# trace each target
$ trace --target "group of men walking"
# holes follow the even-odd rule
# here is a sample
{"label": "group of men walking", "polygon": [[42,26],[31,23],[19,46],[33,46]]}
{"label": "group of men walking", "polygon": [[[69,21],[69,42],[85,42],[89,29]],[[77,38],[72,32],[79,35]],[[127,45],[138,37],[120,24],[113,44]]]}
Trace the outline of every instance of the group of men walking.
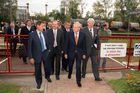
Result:
{"label": "group of men walking", "polygon": [[[72,76],[74,62],[76,62],[76,79],[78,87],[82,86],[81,82],[81,78],[85,78],[86,76],[87,62],[91,62],[92,71],[95,79],[95,81],[102,81],[102,80],[99,75],[97,63],[97,50],[100,46],[99,38],[98,33],[98,28],[93,26],[95,22],[93,18],[89,18],[87,21],[87,27],[82,28],[80,22],[75,22],[72,26],[71,22],[65,22],[64,26],[59,23],[59,25],[57,20],[55,20],[50,23],[49,22],[47,27],[45,22],[40,21],[36,22],[36,26],[30,26],[32,25],[31,20],[27,20],[26,22],[26,26],[23,26],[20,31],[20,35],[29,35],[29,37],[21,37],[21,46],[25,46],[25,47],[28,52],[29,62],[35,65],[35,77],[37,84],[37,89],[40,89],[42,82],[42,78],[41,65],[43,61],[43,63],[45,74],[45,78],[46,78],[48,82],[52,82],[50,75],[54,74],[55,73],[56,80],[60,80],[60,61],[62,56],[62,70],[68,72],[68,79],[71,79],[71,74]],[[7,34],[8,32],[10,35],[10,31],[13,35],[17,35],[18,33],[14,27],[14,25],[12,29],[12,23],[11,25],[11,29],[13,30],[8,30]],[[25,56],[24,58],[23,56],[23,60],[27,65],[27,56]],[[16,52],[16,48],[14,48],[15,50]],[[14,38],[16,37],[11,37]],[[82,68],[81,66],[82,63]]]}
{"label": "group of men walking", "polygon": [[[37,86],[38,90],[41,86],[42,81],[41,68],[41,61],[43,61],[45,73],[45,78],[49,81],[47,82],[52,82],[50,75],[54,73],[54,63],[56,63],[55,68],[55,72],[56,80],[59,80],[60,78],[60,59],[62,55],[63,62],[66,61],[69,69],[67,69],[66,64],[62,67],[67,71],[68,71],[68,79],[71,79],[71,77],[73,70],[73,65],[75,61],[74,61],[76,58],[76,79],[78,87],[80,87],[82,86],[81,81],[81,77],[85,78],[86,74],[86,70],[88,59],[91,58],[92,67],[92,71],[94,75],[96,81],[102,81],[102,80],[99,76],[99,74],[97,64],[97,49],[99,46],[99,41],[98,32],[96,28],[94,26],[94,19],[91,18],[87,20],[88,26],[82,29],[81,30],[81,25],[79,22],[75,22],[72,27],[72,29],[69,28],[68,31],[65,27],[65,33],[62,27],[62,29],[58,29],[58,23],[56,20],[52,22],[52,28],[45,31],[43,31],[44,27],[44,25],[42,21],[38,21],[36,24],[36,31],[34,31],[29,34],[28,49],[30,62],[35,65],[35,76],[37,84]],[[81,64],[83,60],[82,68],[82,72],[81,69]],[[71,25],[71,23],[68,22],[68,25]],[[55,62],[54,60],[55,58]]]}

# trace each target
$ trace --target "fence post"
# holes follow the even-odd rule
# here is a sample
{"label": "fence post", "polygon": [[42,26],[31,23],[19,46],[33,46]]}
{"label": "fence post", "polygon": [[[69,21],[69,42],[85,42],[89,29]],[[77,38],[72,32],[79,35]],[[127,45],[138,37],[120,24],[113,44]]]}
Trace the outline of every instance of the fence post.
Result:
{"label": "fence post", "polygon": [[132,38],[130,38],[130,45],[129,50],[128,59],[127,68],[129,68],[130,59],[131,55],[131,51],[132,43]]}
{"label": "fence post", "polygon": [[139,60],[139,64],[138,69],[140,72],[140,57]]}
{"label": "fence post", "polygon": [[10,63],[9,54],[8,41],[8,35],[6,35],[6,40],[7,48],[7,52],[8,64],[8,72],[10,73],[11,72],[10,69]]}

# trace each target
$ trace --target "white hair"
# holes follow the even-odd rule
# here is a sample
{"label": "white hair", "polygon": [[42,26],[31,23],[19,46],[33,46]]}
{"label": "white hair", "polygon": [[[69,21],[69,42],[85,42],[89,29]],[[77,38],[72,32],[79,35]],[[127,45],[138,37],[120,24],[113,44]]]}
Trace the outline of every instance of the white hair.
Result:
{"label": "white hair", "polygon": [[78,24],[81,29],[81,24],[78,22],[74,22],[74,24],[72,25]]}
{"label": "white hair", "polygon": [[90,18],[86,21],[89,22],[93,22],[94,24],[95,20],[92,18]]}

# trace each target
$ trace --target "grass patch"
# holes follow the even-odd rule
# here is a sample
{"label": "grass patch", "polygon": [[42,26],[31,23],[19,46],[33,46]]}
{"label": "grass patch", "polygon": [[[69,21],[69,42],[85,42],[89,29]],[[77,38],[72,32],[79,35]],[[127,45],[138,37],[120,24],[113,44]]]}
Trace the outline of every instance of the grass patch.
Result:
{"label": "grass patch", "polygon": [[[109,83],[112,87],[117,93],[132,93],[132,91],[128,89],[130,89],[130,88],[127,83],[127,80],[124,78],[120,78],[122,79],[114,80],[110,80]],[[129,74],[132,74],[138,77],[139,81],[140,79],[140,71],[135,71]],[[140,91],[138,92],[135,93],[140,93]]]}
{"label": "grass patch", "polygon": [[18,87],[14,85],[8,85],[0,84],[0,93],[19,93],[19,87]]}

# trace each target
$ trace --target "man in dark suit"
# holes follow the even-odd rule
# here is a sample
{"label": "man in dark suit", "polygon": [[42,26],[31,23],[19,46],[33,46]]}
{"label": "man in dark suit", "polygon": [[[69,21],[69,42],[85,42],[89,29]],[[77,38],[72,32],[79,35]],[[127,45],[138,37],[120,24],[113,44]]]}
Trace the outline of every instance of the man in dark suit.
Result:
{"label": "man in dark suit", "polygon": [[[14,56],[16,52],[16,48],[18,41],[18,37],[16,36],[9,36],[9,41],[10,45],[11,55]],[[18,35],[18,28],[16,27],[15,26],[14,22],[11,22],[10,26],[7,31],[7,34],[10,35]]]}
{"label": "man in dark suit", "polygon": [[69,59],[69,72],[68,76],[69,80],[71,77],[74,61],[75,57],[76,59],[76,79],[78,87],[79,87],[83,86],[81,84],[81,61],[82,57],[84,60],[86,57],[86,46],[85,35],[84,33],[80,31],[80,26],[82,25],[78,22],[77,22],[73,24],[73,31],[72,31],[68,33],[65,47],[65,58],[68,59]]}
{"label": "man in dark suit", "polygon": [[[21,27],[21,31],[20,35],[30,35],[28,34],[32,32],[35,31],[34,27],[32,27],[32,21],[31,20],[27,20],[26,22],[26,26],[22,28]],[[25,36],[21,36],[21,42],[22,44],[20,45],[25,46],[27,52],[28,50],[28,36],[24,37]],[[24,63],[27,64],[27,57],[24,57],[23,60]]]}
{"label": "man in dark suit", "polygon": [[84,32],[86,36],[86,44],[87,52],[86,59],[83,60],[82,73],[82,77],[85,78],[86,72],[87,62],[90,56],[91,59],[92,65],[92,71],[94,75],[96,81],[102,81],[102,80],[99,76],[99,74],[97,64],[97,47],[99,47],[99,41],[97,29],[94,27],[94,22],[95,24],[94,19],[90,18],[89,18],[87,22],[88,24],[88,26],[83,29],[82,32]]}
{"label": "man in dark suit", "polygon": [[63,46],[62,45],[64,44],[63,37],[63,32],[62,31],[58,29],[58,23],[56,20],[52,22],[52,29],[48,29],[47,32],[49,33],[50,41],[51,39],[51,44],[53,48],[52,52],[51,53],[51,70],[52,68],[51,73],[52,75],[54,72],[54,58],[56,58],[56,62],[55,60],[56,64],[55,66],[57,67],[55,67],[56,73],[55,72],[56,78],[56,80],[59,80],[60,79],[59,74],[60,76],[60,59],[62,51],[63,47],[62,49]]}
{"label": "man in dark suit", "polygon": [[33,65],[34,63],[35,69],[35,77],[37,84],[37,89],[40,89],[42,82],[41,64],[42,60],[43,61],[45,73],[45,78],[49,81],[47,82],[51,82],[50,75],[50,59],[49,54],[52,48],[51,47],[50,41],[48,37],[48,33],[45,31],[43,31],[44,25],[42,21],[38,21],[36,24],[37,26],[37,30],[29,34],[28,47],[28,52],[29,60]]}
{"label": "man in dark suit", "polygon": [[[68,33],[72,31],[71,27],[71,23],[72,22],[68,21],[66,23],[65,21],[64,28],[61,30],[63,30],[64,40],[64,44],[65,46],[67,36],[67,32]],[[66,70],[64,71],[68,72],[68,65],[69,63],[67,58],[66,60],[63,53],[62,60],[62,71]]]}

